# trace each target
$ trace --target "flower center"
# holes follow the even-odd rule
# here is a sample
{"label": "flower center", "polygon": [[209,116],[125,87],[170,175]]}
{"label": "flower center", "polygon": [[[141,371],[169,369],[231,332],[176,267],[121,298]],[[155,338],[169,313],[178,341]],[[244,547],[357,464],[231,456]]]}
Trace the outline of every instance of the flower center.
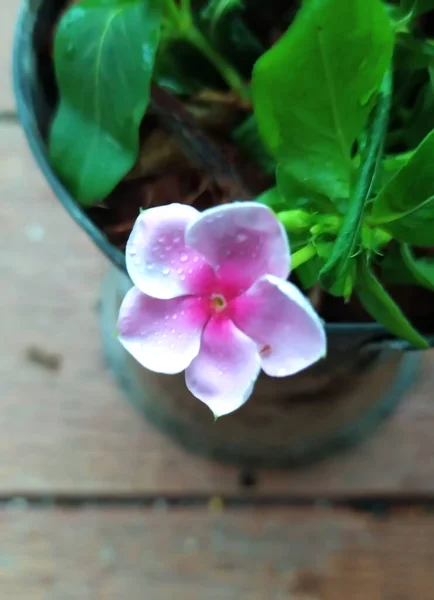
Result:
{"label": "flower center", "polygon": [[211,304],[212,308],[215,312],[219,312],[223,311],[226,307],[227,303],[224,297],[220,294],[213,294],[211,297]]}

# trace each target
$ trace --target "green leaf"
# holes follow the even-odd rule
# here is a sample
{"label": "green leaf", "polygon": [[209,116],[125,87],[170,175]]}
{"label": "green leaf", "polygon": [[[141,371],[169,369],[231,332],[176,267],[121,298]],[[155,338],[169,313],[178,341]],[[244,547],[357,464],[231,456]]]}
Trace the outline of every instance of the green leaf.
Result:
{"label": "green leaf", "polygon": [[363,129],[386,70],[390,64],[393,46],[393,35],[390,23],[381,0],[305,0],[295,19],[283,37],[258,60],[254,68],[252,84],[253,89],[254,109],[262,137],[274,155],[283,162],[294,178],[316,191],[332,198],[348,197],[353,169],[351,157],[353,144]]}
{"label": "green leaf", "polygon": [[406,340],[417,348],[424,349],[429,347],[427,340],[418,333],[404,315],[398,306],[383,287],[370,270],[365,260],[361,259],[359,263],[357,282],[357,290],[360,301],[369,314],[379,323],[396,336]]}
{"label": "green leaf", "polygon": [[376,179],[375,186],[377,191],[381,190],[397,173],[403,166],[405,166],[414,153],[414,151],[409,151],[401,154],[391,155],[387,157],[382,161],[377,180]]}
{"label": "green leaf", "polygon": [[434,9],[434,0],[402,0],[401,2],[402,12],[414,18],[422,14]]}
{"label": "green leaf", "polygon": [[132,168],[137,158],[139,142],[139,127],[149,102],[150,85],[159,38],[161,17],[159,0],[84,0],[69,9],[60,21],[55,38],[54,56],[57,80],[60,93],[60,102],[50,134],[49,150],[52,163],[77,200],[83,204],[89,206],[104,198]]}
{"label": "green leaf", "polygon": [[409,246],[403,244],[401,247],[401,254],[404,262],[409,271],[411,272],[417,282],[422,286],[427,288],[432,291],[434,291],[434,258],[422,258],[418,259],[414,257]]}
{"label": "green leaf", "polygon": [[434,170],[433,166],[434,154],[434,131],[427,136],[407,162],[385,186],[379,193],[374,202],[370,221],[372,225],[380,225],[400,241],[416,245],[432,245],[434,238]]}
{"label": "green leaf", "polygon": [[362,245],[361,231],[366,205],[373,189],[387,129],[388,118],[390,107],[391,85],[391,75],[387,72],[383,82],[380,96],[375,110],[372,116],[366,142],[366,155],[360,168],[350,199],[348,209],[334,246],[331,256],[321,271],[320,278],[322,285],[336,295],[343,295],[348,298],[352,291],[351,282],[351,273],[356,268],[353,264],[356,256],[359,252]]}
{"label": "green leaf", "polygon": [[279,163],[276,169],[276,182],[277,186],[285,200],[285,205],[287,209],[311,206],[312,210],[316,210],[323,213],[333,213],[337,212],[337,206],[329,199],[325,196],[310,189],[306,182],[299,181],[293,175],[287,164]]}

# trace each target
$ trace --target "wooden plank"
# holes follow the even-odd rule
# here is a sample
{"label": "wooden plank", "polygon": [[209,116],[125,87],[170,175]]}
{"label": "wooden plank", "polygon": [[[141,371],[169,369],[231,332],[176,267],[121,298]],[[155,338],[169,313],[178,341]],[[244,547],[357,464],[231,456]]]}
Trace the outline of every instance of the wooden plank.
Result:
{"label": "wooden plank", "polygon": [[6,112],[15,110],[15,103],[12,90],[12,77],[11,73],[12,51],[13,38],[16,19],[20,0],[5,0],[0,3],[0,114]]}
{"label": "wooden plank", "polygon": [[2,533],[0,540],[0,594],[2,598],[42,600],[117,600],[122,597],[131,600],[192,600],[349,600],[432,600],[434,591],[434,517],[402,513],[381,521],[369,516],[344,511],[274,510],[252,509],[213,515],[202,509],[171,510],[163,513],[153,510],[87,510],[22,511],[1,511]]}
{"label": "wooden plank", "polygon": [[[0,275],[2,298],[0,365],[0,495],[20,494],[71,495],[107,494],[116,496],[169,494],[174,495],[217,494],[237,495],[240,491],[237,471],[188,455],[152,429],[127,403],[104,365],[101,354],[96,313],[100,278],[106,265],[103,258],[55,200],[30,156],[18,126],[2,124],[0,128],[0,215],[2,226],[0,240]],[[421,379],[411,395],[402,403],[397,413],[366,443],[356,450],[308,468],[288,473],[276,472],[257,472],[257,486],[248,492],[254,496],[283,495],[294,497],[374,495],[432,496],[434,492],[434,356],[427,354]]]}

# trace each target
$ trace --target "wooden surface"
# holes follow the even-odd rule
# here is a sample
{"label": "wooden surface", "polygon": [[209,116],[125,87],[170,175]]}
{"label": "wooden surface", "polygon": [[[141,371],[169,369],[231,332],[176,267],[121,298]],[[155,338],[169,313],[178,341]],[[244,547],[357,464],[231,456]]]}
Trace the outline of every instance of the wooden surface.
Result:
{"label": "wooden surface", "polygon": [[384,520],[343,510],[248,509],[215,515],[203,509],[131,509],[125,510],[5,510],[1,513],[2,531],[0,542],[0,589],[2,598],[38,600],[175,600],[343,600],[431,600],[434,596],[434,517],[397,513]]}
{"label": "wooden surface", "polygon": [[[102,361],[96,316],[100,279],[106,267],[104,259],[56,202],[31,158],[20,129],[11,117],[14,107],[9,72],[11,38],[18,1],[0,0],[0,291],[0,599],[37,600],[143,600],[401,600],[432,600],[434,596],[434,516],[429,511],[434,499],[434,354],[425,354],[420,380],[396,413],[367,443],[354,451],[306,469],[289,472],[261,472],[245,474],[186,454],[150,427],[127,403]],[[353,510],[350,506],[379,507],[390,507],[382,516]],[[405,501],[408,506],[398,511],[390,508]]]}

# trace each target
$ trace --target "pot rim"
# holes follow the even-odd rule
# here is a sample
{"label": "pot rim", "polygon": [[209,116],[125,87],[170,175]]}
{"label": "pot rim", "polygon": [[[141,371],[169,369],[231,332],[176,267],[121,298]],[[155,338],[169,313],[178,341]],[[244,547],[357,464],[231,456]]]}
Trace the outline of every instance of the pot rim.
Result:
{"label": "pot rim", "polygon": [[[13,86],[17,110],[18,121],[20,122],[33,155],[46,180],[57,198],[72,218],[86,233],[107,258],[122,271],[126,272],[125,254],[109,242],[109,240],[93,222],[72,196],[56,174],[49,160],[46,145],[39,128],[35,108],[35,100],[31,77],[26,76],[34,64],[33,47],[33,30],[36,19],[37,8],[33,12],[29,4],[30,0],[22,0],[18,13],[13,40],[12,71]],[[409,343],[394,336],[377,322],[367,323],[325,323],[327,334],[342,336],[352,333],[357,334],[363,334],[375,341],[381,342],[396,350],[410,350],[414,349]],[[434,336],[428,338],[434,345]],[[47,0],[39,0],[41,5]]]}

